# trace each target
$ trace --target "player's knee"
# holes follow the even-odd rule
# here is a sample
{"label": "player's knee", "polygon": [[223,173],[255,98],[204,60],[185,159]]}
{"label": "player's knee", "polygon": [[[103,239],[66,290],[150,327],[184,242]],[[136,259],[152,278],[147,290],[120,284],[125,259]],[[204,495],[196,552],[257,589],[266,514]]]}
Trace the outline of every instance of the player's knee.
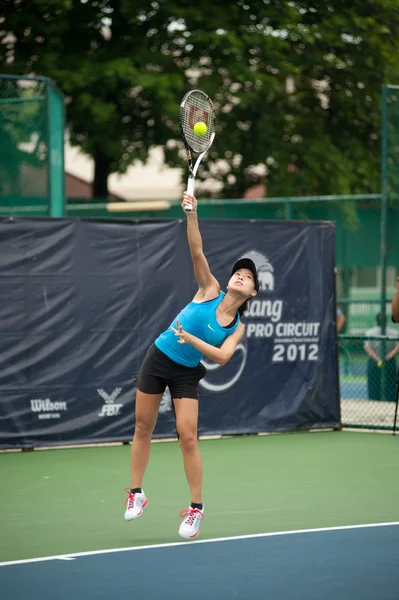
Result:
{"label": "player's knee", "polygon": [[179,429],[179,440],[180,446],[183,452],[192,452],[196,448],[197,444],[197,432],[191,429],[182,429],[184,430]]}
{"label": "player's knee", "polygon": [[152,436],[152,434],[154,427],[153,423],[136,417],[135,430],[134,436],[138,438],[147,438]]}

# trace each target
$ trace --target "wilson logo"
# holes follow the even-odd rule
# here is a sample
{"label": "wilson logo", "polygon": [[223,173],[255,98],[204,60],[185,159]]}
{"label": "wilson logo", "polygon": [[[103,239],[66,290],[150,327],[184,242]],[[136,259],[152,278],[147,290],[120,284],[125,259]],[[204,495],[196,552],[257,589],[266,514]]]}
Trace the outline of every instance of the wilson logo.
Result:
{"label": "wilson logo", "polygon": [[46,399],[34,399],[30,400],[31,408],[32,412],[46,412],[65,411],[67,410],[67,406],[66,402],[53,402],[48,398]]}
{"label": "wilson logo", "polygon": [[204,121],[207,126],[209,125],[209,113],[206,111],[193,105],[188,103],[189,113],[189,123],[191,128],[193,128],[196,122],[200,121]]}

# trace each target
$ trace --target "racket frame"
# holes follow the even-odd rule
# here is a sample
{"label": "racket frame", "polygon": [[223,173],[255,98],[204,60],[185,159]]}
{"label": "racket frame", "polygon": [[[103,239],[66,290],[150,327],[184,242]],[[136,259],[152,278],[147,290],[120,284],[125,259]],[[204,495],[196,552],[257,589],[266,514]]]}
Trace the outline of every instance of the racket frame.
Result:
{"label": "racket frame", "polygon": [[[185,147],[189,172],[186,191],[189,195],[194,195],[195,184],[197,172],[202,159],[213,143],[215,136],[215,118],[213,102],[206,93],[201,90],[193,89],[186,93],[180,105],[180,109],[182,109],[190,95],[195,92],[199,92],[205,96],[213,112],[212,118],[213,120],[213,128],[214,130],[211,135],[207,147],[200,153],[195,152],[188,142],[186,138],[182,124],[182,120],[180,116],[180,126],[181,134]],[[193,167],[192,153],[199,154]],[[188,204],[185,208],[186,213],[192,211],[192,205]]]}

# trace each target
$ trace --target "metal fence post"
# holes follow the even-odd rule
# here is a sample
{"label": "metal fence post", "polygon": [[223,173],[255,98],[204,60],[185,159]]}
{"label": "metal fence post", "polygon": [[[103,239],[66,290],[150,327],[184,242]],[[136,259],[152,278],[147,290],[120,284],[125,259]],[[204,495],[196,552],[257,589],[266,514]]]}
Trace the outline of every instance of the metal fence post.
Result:
{"label": "metal fence post", "polygon": [[285,220],[292,220],[293,216],[292,215],[292,205],[290,201],[289,200],[284,202],[284,212]]}
{"label": "metal fence post", "polygon": [[[385,337],[386,329],[386,279],[387,257],[387,206],[388,202],[387,179],[387,139],[388,135],[387,126],[387,106],[388,86],[382,85],[382,114],[381,137],[381,208],[380,231],[380,257],[381,279],[381,306],[380,310],[381,316],[381,335]],[[386,345],[384,340],[382,343],[382,366],[381,381],[382,399],[385,400],[386,368],[385,363]]]}

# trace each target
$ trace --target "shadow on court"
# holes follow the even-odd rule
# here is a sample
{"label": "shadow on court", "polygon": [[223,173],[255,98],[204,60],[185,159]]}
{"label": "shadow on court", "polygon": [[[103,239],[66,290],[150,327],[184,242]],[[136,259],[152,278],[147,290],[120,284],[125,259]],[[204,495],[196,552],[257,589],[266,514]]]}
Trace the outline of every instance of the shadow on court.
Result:
{"label": "shadow on court", "polygon": [[343,528],[230,539],[176,544],[119,551],[106,551],[96,554],[45,559],[39,562],[22,562],[0,568],[0,589],[4,600],[17,600],[37,598],[41,600],[116,600],[130,598],[202,600],[206,598],[222,600],[236,598],[278,600],[358,600],[398,600],[399,572],[397,565],[397,550],[399,546],[399,523],[342,529]]}

